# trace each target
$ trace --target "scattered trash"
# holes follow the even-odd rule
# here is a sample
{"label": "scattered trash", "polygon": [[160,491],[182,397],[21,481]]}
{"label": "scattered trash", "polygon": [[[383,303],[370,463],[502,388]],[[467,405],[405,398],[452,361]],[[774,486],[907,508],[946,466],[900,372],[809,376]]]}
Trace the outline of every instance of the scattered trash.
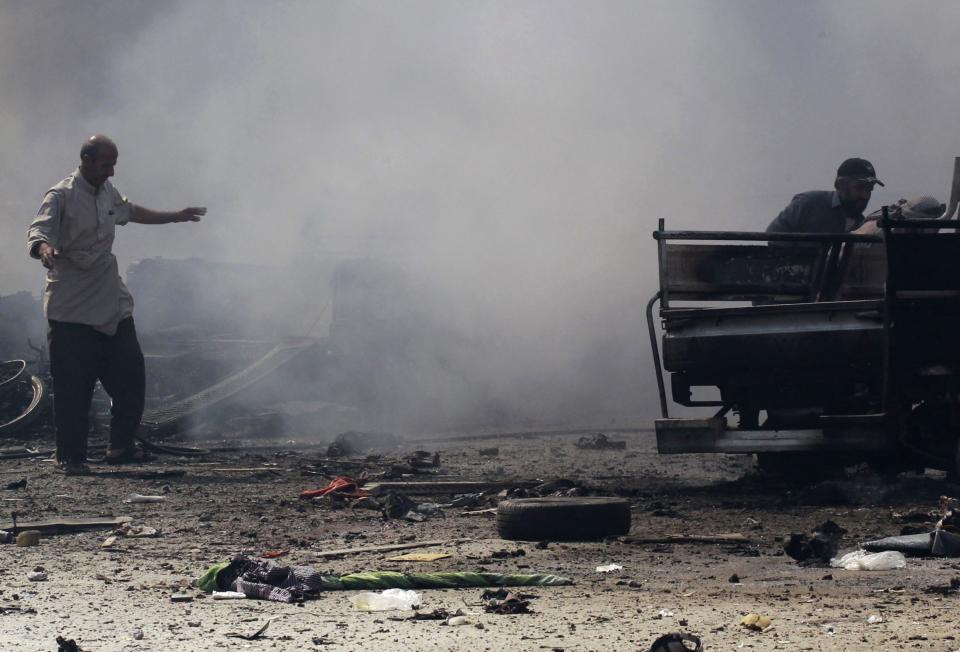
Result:
{"label": "scattered trash", "polygon": [[408,554],[399,555],[387,558],[386,561],[405,562],[429,562],[451,557],[452,555],[448,553],[406,553]]}
{"label": "scattered trash", "polygon": [[364,479],[355,479],[344,476],[337,476],[326,486],[320,489],[308,490],[302,491],[299,495],[299,499],[309,499],[327,496],[331,494],[337,494],[347,498],[363,498],[371,495],[369,492],[360,488],[364,483]]}
{"label": "scattered trash", "polygon": [[[438,608],[428,612],[415,611],[410,617],[390,617],[387,619],[398,621],[446,621],[451,615],[446,609]],[[461,611],[459,609],[454,615],[461,615]]]}
{"label": "scattered trash", "polygon": [[166,496],[148,495],[143,495],[135,493],[131,493],[124,499],[123,503],[156,503],[166,501]]}
{"label": "scattered trash", "polygon": [[348,431],[340,434],[335,439],[327,448],[327,457],[343,457],[366,452],[374,449],[395,448],[399,443],[398,438],[392,434],[371,432]]}
{"label": "scattered trash", "polygon": [[104,540],[101,544],[100,548],[111,548],[115,546],[118,540],[118,536],[114,535],[111,535]]}
{"label": "scattered trash", "polygon": [[830,519],[814,528],[811,535],[801,534],[791,534],[784,546],[784,551],[792,558],[806,565],[810,565],[829,562],[837,553],[839,543],[846,531]]}
{"label": "scattered trash", "polygon": [[158,530],[151,527],[140,525],[132,525],[129,523],[124,523],[112,533],[117,536],[133,538],[152,537],[158,535]]}
{"label": "scattered trash", "polygon": [[615,583],[619,586],[627,586],[631,588],[642,588],[643,584],[641,581],[633,579],[623,579],[619,580]]}
{"label": "scattered trash", "polygon": [[409,610],[420,606],[422,601],[420,596],[416,591],[400,589],[388,589],[379,593],[366,592],[353,596],[350,600],[355,609],[363,611]]}
{"label": "scattered trash", "polygon": [[866,620],[867,624],[875,624],[884,622],[882,615],[873,614],[868,616]]}
{"label": "scattered trash", "polygon": [[735,572],[728,580],[729,583],[734,584],[739,584],[740,582],[740,577]]}
{"label": "scattered trash", "polygon": [[8,483],[5,487],[6,490],[13,490],[22,489],[27,486],[27,480],[28,479],[24,478],[19,480]]}
{"label": "scattered trash", "polygon": [[619,571],[623,570],[623,566],[618,564],[610,563],[612,564],[597,566],[596,568],[596,572],[601,573],[607,573]]}
{"label": "scattered trash", "polygon": [[0,544],[5,544],[14,543],[16,540],[16,538],[12,532],[4,530],[0,530]]}
{"label": "scattered trash", "polygon": [[670,618],[675,615],[673,611],[666,609],[662,609],[657,612],[656,617],[658,619],[666,618]]}
{"label": "scattered trash", "polygon": [[36,530],[26,530],[19,533],[16,538],[16,545],[19,547],[30,547],[39,545],[40,537],[40,532]]}
{"label": "scattered trash", "polygon": [[225,634],[226,637],[243,639],[249,641],[256,640],[262,637],[274,618],[269,618],[259,629],[252,634],[249,635],[236,632],[230,632]]}
{"label": "scattered trash", "polygon": [[143,629],[136,629],[132,634],[132,638],[135,640],[141,640],[144,638],[144,634],[142,630]]}
{"label": "scattered trash", "polygon": [[191,602],[193,601],[193,597],[187,594],[175,594],[171,595],[170,600],[171,602],[178,603]]}
{"label": "scattered trash", "polygon": [[863,543],[862,547],[869,552],[878,552],[893,551],[913,556],[925,556],[931,554],[932,543],[934,532],[917,533],[919,534],[892,536]]}
{"label": "scattered trash", "polygon": [[244,593],[235,591],[212,591],[212,599],[217,600],[229,600],[246,599],[247,596]]}
{"label": "scattered trash", "polygon": [[501,615],[510,615],[531,613],[529,609],[530,600],[521,598],[520,596],[509,591],[502,599],[496,597],[487,600],[485,607],[486,613],[493,613]]}
{"label": "scattered trash", "polygon": [[27,579],[32,582],[43,582],[48,580],[48,574],[44,571],[32,571],[27,574]]}
{"label": "scattered trash", "polygon": [[906,559],[902,553],[894,551],[888,551],[876,553],[870,553],[862,549],[845,554],[841,557],[831,560],[831,566],[851,570],[880,571],[897,569],[906,567]]}
{"label": "scattered trash", "polygon": [[947,585],[933,585],[928,587],[923,591],[926,593],[945,595],[960,593],[960,577],[953,577]]}
{"label": "scattered trash", "polygon": [[753,613],[746,615],[741,621],[740,625],[752,631],[762,632],[768,629],[772,624],[772,619],[766,616]]}
{"label": "scattered trash", "polygon": [[454,616],[447,619],[445,624],[449,626],[461,626],[475,624],[469,617],[462,615],[457,615],[459,616]]}
{"label": "scattered trash", "polygon": [[624,450],[627,442],[610,440],[603,432],[597,433],[590,437],[580,437],[575,444],[578,449],[595,450]]}
{"label": "scattered trash", "polygon": [[[700,638],[691,634],[677,632],[664,635],[655,640],[651,647],[649,652],[702,652],[703,648]],[[688,646],[687,643],[691,644],[693,647]]]}
{"label": "scattered trash", "polygon": [[316,552],[316,556],[321,557],[338,557],[351,554],[358,554],[368,552],[390,552],[400,550],[443,545],[453,545],[467,542],[472,539],[467,538],[462,539],[446,540],[432,540],[416,542],[352,548],[323,551]]}
{"label": "scattered trash", "polygon": [[55,640],[58,645],[57,652],[84,652],[73,639],[66,639],[62,636],[57,636]]}
{"label": "scattered trash", "polygon": [[284,550],[268,551],[261,554],[261,557],[265,559],[274,559],[282,557],[288,555],[290,552],[289,548]]}

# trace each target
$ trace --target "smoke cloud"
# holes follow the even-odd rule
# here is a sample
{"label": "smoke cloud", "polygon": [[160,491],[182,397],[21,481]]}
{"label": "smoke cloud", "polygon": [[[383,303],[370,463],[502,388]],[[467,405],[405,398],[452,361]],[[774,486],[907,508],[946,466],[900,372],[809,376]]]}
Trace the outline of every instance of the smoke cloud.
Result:
{"label": "smoke cloud", "polygon": [[[45,189],[73,170],[83,137],[103,131],[119,142],[116,186],[134,201],[159,210],[206,204],[211,212],[201,224],[123,227],[114,246],[122,267],[147,257],[188,258],[289,267],[290,295],[302,294],[302,312],[289,326],[292,334],[315,319],[326,299],[310,280],[311,271],[349,257],[390,261],[407,272],[433,328],[449,333],[456,372],[438,373],[443,364],[423,366],[402,399],[405,415],[433,410],[445,399],[458,403],[438,410],[452,420],[485,404],[500,405],[513,420],[650,419],[657,405],[642,308],[656,288],[656,249],[650,234],[661,216],[671,227],[762,230],[796,192],[830,187],[836,167],[847,156],[869,157],[888,186],[875,194],[871,207],[923,193],[944,197],[959,144],[946,130],[960,101],[960,66],[952,31],[960,19],[960,6],[946,1],[734,2],[343,2],[21,2],[0,0],[0,207],[0,294],[41,288],[42,269],[24,253],[24,233]],[[256,313],[258,293],[229,288]],[[453,376],[468,384],[437,395]]]}

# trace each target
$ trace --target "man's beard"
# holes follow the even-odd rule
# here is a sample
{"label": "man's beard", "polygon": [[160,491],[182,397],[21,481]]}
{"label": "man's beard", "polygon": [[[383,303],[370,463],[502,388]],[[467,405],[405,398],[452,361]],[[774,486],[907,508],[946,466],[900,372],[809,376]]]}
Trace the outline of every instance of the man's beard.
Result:
{"label": "man's beard", "polygon": [[841,207],[846,214],[852,217],[857,217],[862,215],[868,204],[868,200],[859,200],[841,199]]}

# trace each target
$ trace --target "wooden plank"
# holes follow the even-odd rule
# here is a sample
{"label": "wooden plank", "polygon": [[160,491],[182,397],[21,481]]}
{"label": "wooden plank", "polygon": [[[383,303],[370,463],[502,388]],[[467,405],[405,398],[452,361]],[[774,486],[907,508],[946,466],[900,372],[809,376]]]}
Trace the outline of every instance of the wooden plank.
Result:
{"label": "wooden plank", "polygon": [[487,491],[497,491],[514,488],[531,488],[542,484],[542,480],[512,480],[510,481],[457,481],[423,482],[412,481],[408,482],[383,482],[366,484],[363,488],[376,495],[391,490],[412,495],[426,495],[472,493]]}
{"label": "wooden plank", "polygon": [[677,534],[671,534],[656,536],[651,536],[633,535],[624,537],[620,540],[628,544],[691,543],[727,544],[750,543],[750,539],[739,533],[723,533],[725,534],[705,535]]}
{"label": "wooden plank", "polygon": [[332,550],[316,552],[316,556],[324,558],[329,557],[334,557],[371,552],[387,552],[425,547],[445,545],[454,545],[471,541],[468,537],[463,539],[443,540],[436,540],[383,545]]}
{"label": "wooden plank", "polygon": [[132,521],[132,517],[124,516],[120,517],[67,518],[38,521],[17,521],[16,527],[11,523],[0,525],[0,530],[16,532],[27,530],[37,530],[44,534],[53,534],[89,530],[114,528],[128,522]]}

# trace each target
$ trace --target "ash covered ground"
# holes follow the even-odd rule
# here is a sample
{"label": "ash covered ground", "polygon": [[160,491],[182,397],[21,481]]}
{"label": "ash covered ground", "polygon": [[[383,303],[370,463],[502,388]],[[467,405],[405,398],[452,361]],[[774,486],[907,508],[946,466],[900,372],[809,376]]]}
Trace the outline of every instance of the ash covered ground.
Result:
{"label": "ash covered ground", "polygon": [[[783,553],[783,538],[830,519],[847,529],[839,549],[854,549],[860,541],[898,533],[905,527],[932,527],[938,495],[956,493],[958,488],[935,476],[905,475],[886,482],[860,468],[826,484],[785,484],[758,476],[750,456],[658,456],[651,433],[610,435],[627,443],[625,450],[580,450],[574,445],[578,434],[407,442],[372,459],[365,452],[331,460],[325,445],[286,440],[253,439],[195,442],[211,448],[239,448],[192,458],[165,456],[148,465],[117,468],[96,465],[93,477],[64,477],[43,457],[0,461],[3,485],[26,478],[26,487],[0,492],[6,512],[17,510],[21,521],[77,516],[130,516],[133,523],[159,529],[156,537],[118,537],[113,547],[102,548],[110,530],[44,536],[37,547],[2,546],[0,648],[7,650],[56,650],[56,636],[73,639],[85,650],[331,649],[646,650],[657,636],[670,631],[695,632],[711,650],[956,649],[956,595],[928,592],[960,574],[956,560],[910,558],[905,569],[871,572],[801,566]],[[599,493],[626,497],[632,505],[631,536],[742,533],[750,542],[741,544],[626,543],[622,538],[598,542],[538,544],[500,540],[492,513],[463,517],[464,508],[443,508],[443,516],[414,522],[320,500],[298,500],[301,490],[323,487],[331,476],[367,474],[374,480],[417,448],[439,453],[440,466],[399,481],[569,479]],[[205,569],[242,551],[252,556],[274,550],[290,550],[279,563],[310,565],[328,572],[470,570],[558,574],[574,579],[573,586],[522,590],[534,594],[528,615],[485,614],[480,589],[422,590],[423,611],[461,609],[484,627],[401,620],[408,612],[359,613],[350,605],[351,592],[330,591],[300,605],[251,600],[215,601],[190,585]],[[390,562],[395,552],[369,552],[324,559],[317,552],[396,543],[471,540],[421,549],[452,555],[434,562]],[[774,624],[763,633],[745,630],[739,623],[747,613],[768,615]],[[165,495],[163,503],[123,503],[129,493]],[[264,637],[251,641],[226,636],[232,632],[251,634],[272,618]],[[47,581],[30,582],[26,575],[42,566]],[[602,575],[595,567],[615,563],[624,570]],[[417,501],[444,502],[449,496],[412,497]],[[52,442],[33,439],[23,443],[43,448]],[[479,454],[479,450],[498,447],[497,456]],[[187,594],[189,602],[172,602],[174,594]]]}

